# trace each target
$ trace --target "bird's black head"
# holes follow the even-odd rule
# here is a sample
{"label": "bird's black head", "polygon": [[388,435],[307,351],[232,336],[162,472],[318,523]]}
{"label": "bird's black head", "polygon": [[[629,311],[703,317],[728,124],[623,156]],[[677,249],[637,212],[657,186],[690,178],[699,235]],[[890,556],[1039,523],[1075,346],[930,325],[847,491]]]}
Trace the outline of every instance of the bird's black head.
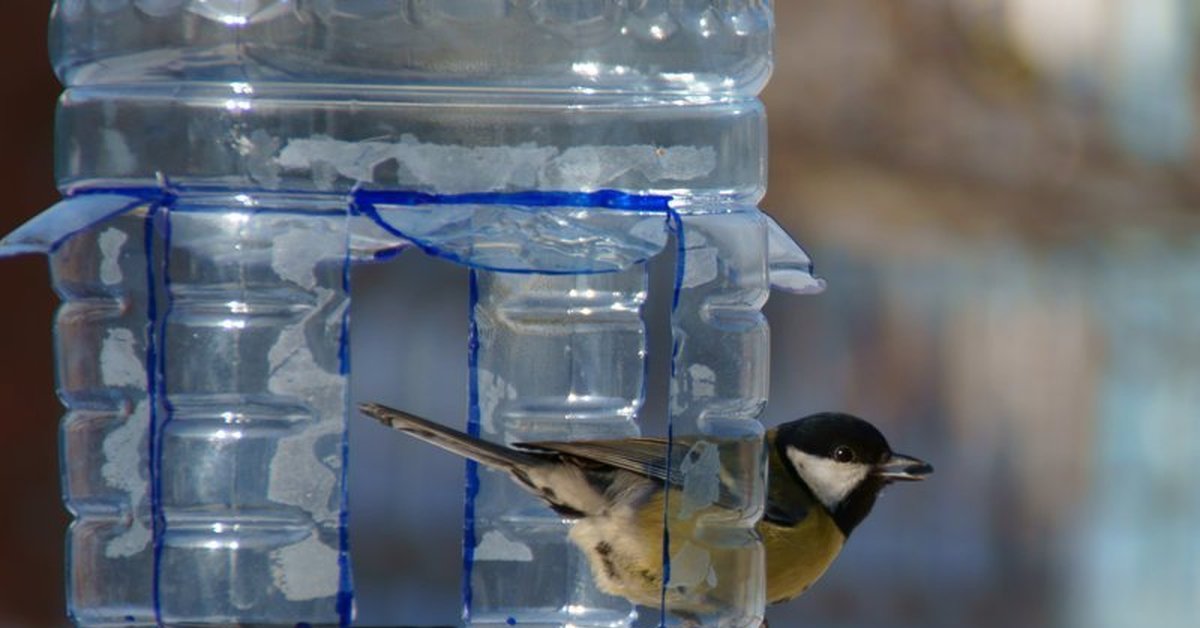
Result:
{"label": "bird's black head", "polygon": [[776,451],[783,463],[828,511],[846,537],[866,517],[883,487],[894,481],[921,480],[933,471],[930,465],[914,458],[893,452],[883,435],[870,423],[851,415],[840,413],[820,413],[781,425],[778,429],[775,443]]}

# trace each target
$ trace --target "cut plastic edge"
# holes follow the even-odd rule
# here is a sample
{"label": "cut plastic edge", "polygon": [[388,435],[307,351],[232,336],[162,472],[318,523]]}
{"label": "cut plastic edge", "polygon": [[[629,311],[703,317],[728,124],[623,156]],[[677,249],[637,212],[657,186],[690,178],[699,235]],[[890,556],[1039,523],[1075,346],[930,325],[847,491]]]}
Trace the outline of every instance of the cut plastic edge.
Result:
{"label": "cut plastic edge", "polygon": [[69,197],[60,201],[37,215],[0,240],[0,258],[33,253],[50,254],[73,236],[113,217],[130,211],[149,202],[146,198],[120,194],[87,194]]}
{"label": "cut plastic edge", "polygon": [[810,295],[822,293],[826,287],[826,282],[814,274],[814,266],[811,258],[795,240],[774,218],[764,212],[768,227],[768,266],[769,278],[772,289],[799,295]]}

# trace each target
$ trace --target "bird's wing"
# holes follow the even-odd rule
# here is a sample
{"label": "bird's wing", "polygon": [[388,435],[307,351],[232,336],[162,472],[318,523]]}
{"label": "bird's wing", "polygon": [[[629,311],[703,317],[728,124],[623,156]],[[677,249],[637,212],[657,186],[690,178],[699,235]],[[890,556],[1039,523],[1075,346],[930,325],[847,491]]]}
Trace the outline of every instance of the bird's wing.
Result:
{"label": "bird's wing", "polygon": [[[700,440],[696,438],[676,437],[670,448],[670,462],[668,462],[668,440],[660,438],[635,438],[615,440],[554,441],[518,443],[513,446],[535,453],[552,453],[572,457],[583,462],[626,470],[660,481],[669,480],[672,486],[683,488],[685,483],[684,460],[693,452],[693,448]],[[803,483],[787,465],[774,447],[768,447],[769,477],[773,480],[768,483],[764,515],[765,520],[778,526],[792,527],[804,521],[812,508],[820,507]],[[719,493],[714,502],[718,506],[736,508],[740,503],[734,499],[736,480],[723,468],[719,468]]]}
{"label": "bird's wing", "polygon": [[[677,438],[672,446],[668,448],[668,440],[660,438],[627,438],[629,439],[611,440],[546,441],[515,443],[515,447],[534,452],[549,452],[572,457],[582,461],[618,468],[661,481],[668,481],[674,485],[682,485],[683,479],[678,464],[689,449],[689,443]],[[671,464],[668,459],[668,449],[675,463]]]}

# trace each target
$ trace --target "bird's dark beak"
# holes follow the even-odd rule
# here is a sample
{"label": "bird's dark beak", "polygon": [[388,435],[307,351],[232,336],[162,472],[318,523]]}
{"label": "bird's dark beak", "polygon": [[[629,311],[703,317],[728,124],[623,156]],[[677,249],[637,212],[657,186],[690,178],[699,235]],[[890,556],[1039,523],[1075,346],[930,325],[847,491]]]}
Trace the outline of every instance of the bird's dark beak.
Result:
{"label": "bird's dark beak", "polygon": [[873,475],[882,478],[887,481],[917,481],[922,480],[933,472],[933,466],[921,460],[906,455],[893,453],[888,459],[874,468]]}

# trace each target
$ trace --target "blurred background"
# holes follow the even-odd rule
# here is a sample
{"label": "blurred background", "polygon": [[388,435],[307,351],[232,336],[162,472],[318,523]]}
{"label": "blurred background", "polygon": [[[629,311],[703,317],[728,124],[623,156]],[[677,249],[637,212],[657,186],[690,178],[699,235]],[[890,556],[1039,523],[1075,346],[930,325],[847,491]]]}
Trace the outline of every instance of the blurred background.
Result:
{"label": "blurred background", "polygon": [[[766,308],[773,327],[772,401],[764,420],[769,426],[815,410],[840,409],[870,417],[898,449],[931,460],[939,471],[930,482],[889,490],[826,577],[803,598],[772,610],[772,625],[839,628],[960,626],[1183,627],[1200,623],[1200,323],[1200,137],[1197,132],[1200,11],[1189,0],[790,0],[777,3],[776,72],[764,95],[771,128],[771,170],[765,207],[810,251],[830,289],[819,297],[774,296]],[[0,312],[0,496],[0,626],[63,625],[62,541],[67,519],[59,497],[50,323],[55,304],[43,258],[0,261],[8,302]],[[456,623],[459,614],[460,462],[359,420],[352,421],[352,546],[361,622]],[[405,402],[408,409],[447,422],[461,421],[466,402],[466,272],[408,253],[392,265],[364,268],[355,276],[355,397]],[[9,201],[0,218],[4,234],[54,201],[51,124],[57,88],[45,57],[46,2],[20,2],[6,8],[0,41],[6,77],[0,85],[1,175]],[[670,348],[659,338],[650,357],[665,365]],[[394,336],[387,329],[414,325],[429,334]],[[663,320],[666,304],[651,302],[651,320]],[[417,303],[400,299],[399,289],[428,296]],[[661,400],[662,385],[651,381],[651,408]]]}

